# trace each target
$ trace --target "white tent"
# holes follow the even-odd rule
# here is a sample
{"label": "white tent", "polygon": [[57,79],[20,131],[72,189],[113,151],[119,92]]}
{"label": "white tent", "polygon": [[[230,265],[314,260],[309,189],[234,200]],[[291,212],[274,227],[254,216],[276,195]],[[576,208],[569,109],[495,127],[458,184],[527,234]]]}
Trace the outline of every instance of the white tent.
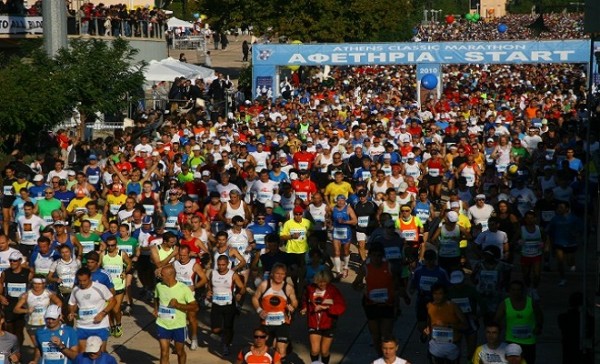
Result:
{"label": "white tent", "polygon": [[171,17],[167,22],[168,28],[193,28],[193,24],[189,22],[179,19],[175,17]]}
{"label": "white tent", "polygon": [[191,76],[191,72],[189,71],[177,70],[160,63],[160,62],[152,59],[144,71],[144,76],[147,81],[173,81],[177,77],[185,77],[187,78]]}
{"label": "white tent", "polygon": [[195,79],[199,78],[203,79],[207,82],[211,81],[215,76],[214,70],[204,67],[178,61],[172,58],[168,58],[160,61],[152,60],[146,68],[144,74],[146,81],[154,82],[159,81],[172,81],[177,77],[184,77],[190,79]]}
{"label": "white tent", "polygon": [[193,76],[189,78],[213,79],[215,76],[215,71],[209,68],[188,63],[182,62],[171,57],[163,59],[160,63],[168,67],[178,70],[185,71],[183,70],[191,71],[193,74]]}

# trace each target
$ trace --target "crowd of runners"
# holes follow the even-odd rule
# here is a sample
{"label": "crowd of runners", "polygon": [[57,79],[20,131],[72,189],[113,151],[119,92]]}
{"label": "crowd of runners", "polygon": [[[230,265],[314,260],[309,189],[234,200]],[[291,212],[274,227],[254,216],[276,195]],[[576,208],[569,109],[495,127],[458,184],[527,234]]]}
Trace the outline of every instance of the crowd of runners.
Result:
{"label": "crowd of runners", "polygon": [[[219,342],[218,355],[245,363],[283,363],[292,349],[290,330],[296,321],[307,320],[311,363],[329,363],[338,320],[357,319],[343,316],[348,304],[362,305],[372,338],[374,363],[406,363],[397,356],[399,341],[393,337],[393,326],[402,305],[413,302],[420,335],[432,363],[458,363],[463,356],[474,363],[536,363],[536,341],[544,326],[539,288],[543,269],[559,270],[558,291],[566,284],[569,273],[577,270],[575,259],[582,237],[581,230],[586,204],[598,204],[584,192],[598,190],[599,146],[597,135],[586,141],[586,70],[580,65],[445,66],[442,97],[416,102],[414,70],[407,66],[370,66],[304,71],[284,98],[254,100],[231,106],[227,113],[210,112],[199,106],[186,113],[146,112],[140,122],[164,121],[156,131],[121,131],[108,138],[83,141],[62,129],[56,135],[56,148],[25,162],[27,157],[16,149],[2,172],[2,232],[0,236],[0,319],[7,333],[0,336],[0,351],[10,363],[19,362],[25,334],[36,348],[31,363],[114,363],[105,351],[108,339],[123,336],[122,315],[137,315],[132,305],[139,298],[153,305],[162,364],[169,363],[172,341],[179,363],[186,363],[186,348],[198,350],[198,311],[210,311],[210,332]],[[236,318],[243,310],[256,317],[252,345],[232,349]],[[226,80],[219,78],[195,95],[217,104],[228,101],[218,86]],[[349,302],[338,287],[341,281],[364,293],[359,302]],[[570,353],[572,362],[586,362],[577,350]],[[485,332],[485,342],[478,341],[478,333]]]}

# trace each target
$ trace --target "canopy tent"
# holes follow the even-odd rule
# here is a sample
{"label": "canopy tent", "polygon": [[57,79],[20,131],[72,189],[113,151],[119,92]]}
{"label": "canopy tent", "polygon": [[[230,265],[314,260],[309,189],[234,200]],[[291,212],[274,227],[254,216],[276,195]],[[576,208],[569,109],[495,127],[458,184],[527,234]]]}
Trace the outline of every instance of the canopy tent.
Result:
{"label": "canopy tent", "polygon": [[204,67],[178,61],[172,58],[168,58],[160,61],[152,60],[144,70],[144,76],[147,82],[168,81],[172,81],[177,77],[184,77],[190,79],[196,79],[200,78],[209,83],[215,76],[214,70]]}
{"label": "canopy tent", "polygon": [[179,19],[175,17],[171,17],[167,22],[168,28],[193,28],[193,24],[189,22]]}
{"label": "canopy tent", "polygon": [[166,58],[159,62],[166,66],[174,69],[183,71],[187,70],[192,72],[194,76],[189,78],[200,78],[206,80],[215,78],[215,71],[209,68],[188,63],[182,62],[171,57]]}
{"label": "canopy tent", "polygon": [[187,73],[166,66],[155,60],[151,60],[144,71],[144,76],[147,81],[173,81],[177,77],[188,77],[190,76],[189,72]]}

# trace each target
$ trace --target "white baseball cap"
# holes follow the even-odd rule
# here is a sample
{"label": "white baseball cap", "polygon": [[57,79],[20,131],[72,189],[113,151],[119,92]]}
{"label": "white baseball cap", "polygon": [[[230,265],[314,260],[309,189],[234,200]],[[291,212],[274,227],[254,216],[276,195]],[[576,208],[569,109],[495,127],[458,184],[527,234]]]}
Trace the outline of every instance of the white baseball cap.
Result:
{"label": "white baseball cap", "polygon": [[61,308],[58,306],[53,304],[48,306],[44,315],[44,318],[57,319],[60,317],[61,313]]}
{"label": "white baseball cap", "polygon": [[85,352],[90,353],[97,353],[101,348],[103,342],[101,338],[98,336],[91,336],[87,338]]}
{"label": "white baseball cap", "polygon": [[453,222],[454,223],[458,221],[458,215],[455,211],[451,211],[447,213],[446,217],[449,222]]}

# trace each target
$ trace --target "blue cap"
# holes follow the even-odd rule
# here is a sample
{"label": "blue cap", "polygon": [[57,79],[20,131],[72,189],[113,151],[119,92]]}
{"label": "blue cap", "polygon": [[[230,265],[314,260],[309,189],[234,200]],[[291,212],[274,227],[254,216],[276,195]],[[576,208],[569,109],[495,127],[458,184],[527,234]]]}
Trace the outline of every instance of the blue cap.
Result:
{"label": "blue cap", "polygon": [[142,224],[152,224],[152,217],[150,216],[144,216],[142,219]]}
{"label": "blue cap", "polygon": [[90,154],[88,158],[90,160],[96,160],[98,159],[96,155],[94,154]]}
{"label": "blue cap", "polygon": [[342,199],[346,200],[346,196],[342,194],[339,194],[336,198],[336,200],[338,200]]}

